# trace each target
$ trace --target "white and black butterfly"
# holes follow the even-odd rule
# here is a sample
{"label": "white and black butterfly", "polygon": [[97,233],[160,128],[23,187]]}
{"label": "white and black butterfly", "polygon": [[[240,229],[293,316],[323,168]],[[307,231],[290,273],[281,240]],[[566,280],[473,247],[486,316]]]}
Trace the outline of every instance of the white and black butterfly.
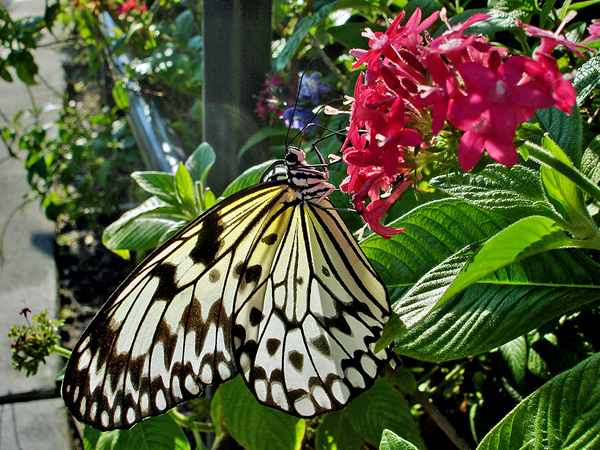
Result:
{"label": "white and black butterfly", "polygon": [[343,408],[351,399],[371,386],[390,355],[389,349],[374,354],[374,346],[391,311],[386,287],[327,198],[331,191],[326,164],[308,165],[303,151],[290,146],[284,159],[265,173],[260,183],[231,195],[195,219],[142,262],[107,301],[77,343],[67,365],[61,391],[65,402],[75,418],[100,430],[127,429],[147,417],[162,414],[174,406],[198,396],[206,385],[220,383],[241,373],[247,385],[261,403],[304,418]]}

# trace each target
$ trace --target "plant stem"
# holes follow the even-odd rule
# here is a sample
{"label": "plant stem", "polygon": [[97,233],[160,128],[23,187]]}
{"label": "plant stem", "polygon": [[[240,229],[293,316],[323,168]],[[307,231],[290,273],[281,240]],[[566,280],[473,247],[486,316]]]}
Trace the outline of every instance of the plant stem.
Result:
{"label": "plant stem", "polygon": [[192,416],[187,416],[178,412],[176,409],[171,409],[168,414],[174,419],[177,424],[189,430],[196,432],[215,432],[215,428],[214,424],[194,421]]}
{"label": "plant stem", "polygon": [[584,175],[581,172],[557,159],[549,152],[534,144],[526,141],[524,145],[533,159],[557,171],[569,179],[576,184],[578,188],[582,190],[600,203],[600,189]]}
{"label": "plant stem", "polygon": [[411,394],[419,404],[421,404],[424,409],[427,413],[436,423],[452,442],[459,450],[472,450],[463,438],[459,436],[456,430],[445,417],[441,413],[428,397],[418,389]]}
{"label": "plant stem", "polygon": [[341,80],[346,84],[348,80],[347,78],[334,63],[324,51],[321,44],[317,40],[310,32],[308,35],[311,42],[313,46],[319,54],[325,63],[333,73],[335,73],[339,80]]}
{"label": "plant stem", "polygon": [[69,350],[57,345],[53,345],[55,346],[52,346],[52,351],[59,354],[64,357],[69,358],[70,357],[72,352]]}

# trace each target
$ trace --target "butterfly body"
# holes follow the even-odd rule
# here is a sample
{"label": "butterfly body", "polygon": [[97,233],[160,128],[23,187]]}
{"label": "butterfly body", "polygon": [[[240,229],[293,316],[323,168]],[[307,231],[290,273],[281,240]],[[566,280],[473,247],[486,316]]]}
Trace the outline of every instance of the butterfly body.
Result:
{"label": "butterfly body", "polygon": [[144,418],[157,415],[200,394],[204,386],[224,382],[240,373],[259,402],[304,418],[344,407],[352,398],[370,386],[389,357],[387,350],[374,355],[373,348],[390,313],[386,288],[326,197],[334,189],[327,181],[326,165],[308,166],[301,150],[290,148],[284,162],[274,165],[266,172],[261,183],[233,194],[195,219],[142,262],[109,299],[79,340],[67,365],[62,390],[66,404],[76,418],[99,429],[130,428]]}

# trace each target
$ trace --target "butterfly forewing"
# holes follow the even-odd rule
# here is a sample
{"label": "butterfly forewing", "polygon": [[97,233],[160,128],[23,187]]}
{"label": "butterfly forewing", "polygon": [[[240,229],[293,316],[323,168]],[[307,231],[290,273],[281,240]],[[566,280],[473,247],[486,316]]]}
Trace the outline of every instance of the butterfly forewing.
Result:
{"label": "butterfly forewing", "polygon": [[196,219],[145,260],[122,284],[102,308],[79,340],[68,363],[62,388],[64,400],[75,417],[99,429],[129,428],[144,418],[162,413],[176,405],[199,395],[204,385],[223,381],[237,374],[237,365],[233,358],[231,320],[235,297],[247,254],[253,244],[254,229],[263,223],[282,201],[282,194],[290,189],[284,183],[278,182],[259,185],[233,195]]}
{"label": "butterfly forewing", "polygon": [[263,276],[248,297],[238,296],[235,317],[235,325],[241,337],[236,352],[245,381],[261,403],[304,417],[311,417],[321,413],[342,408],[356,395],[372,385],[380,369],[390,357],[387,351],[373,355],[374,345],[390,312],[385,287],[329,202],[323,200],[317,207],[311,202],[299,202],[290,214],[280,216],[289,219],[284,233],[277,236],[277,249],[265,262],[259,263],[264,252],[252,254],[248,265],[261,264]]}

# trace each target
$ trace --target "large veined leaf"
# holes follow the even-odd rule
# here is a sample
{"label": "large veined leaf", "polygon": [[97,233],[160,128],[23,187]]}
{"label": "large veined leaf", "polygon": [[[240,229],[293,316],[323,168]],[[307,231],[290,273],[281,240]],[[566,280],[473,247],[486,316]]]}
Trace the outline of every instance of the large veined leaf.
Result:
{"label": "large veined leaf", "polygon": [[532,170],[520,165],[509,167],[497,164],[491,164],[479,173],[466,173],[459,176],[449,175],[437,177],[430,181],[430,186],[440,190],[456,198],[461,198],[483,209],[492,211],[514,220],[532,215],[543,215],[553,218],[558,217],[546,199],[542,186],[539,172]]}
{"label": "large veined leaf", "polygon": [[502,450],[533,449],[556,450],[560,449],[581,450],[600,448],[600,354],[596,354],[571,369],[555,377],[523,401],[496,426],[490,431],[477,448],[479,450]]}
{"label": "large veined leaf", "polygon": [[582,65],[577,71],[577,73],[573,81],[574,86],[577,92],[577,104],[580,105],[594,90],[600,83],[600,56],[596,54]]}
{"label": "large veined leaf", "polygon": [[472,243],[483,242],[510,224],[508,220],[493,212],[480,209],[464,201],[456,199],[446,199],[432,202],[415,209],[390,225],[399,228],[405,228],[404,232],[389,239],[385,239],[375,236],[366,239],[361,245],[366,254],[370,258],[392,293],[392,302],[396,301],[431,269]]}
{"label": "large veined leaf", "polygon": [[164,172],[149,171],[133,172],[131,176],[141,188],[165,202],[172,205],[177,205],[178,203],[176,192],[175,180],[175,176],[172,174]]}
{"label": "large veined leaf", "polygon": [[373,387],[360,395],[355,399],[343,410],[327,414],[317,429],[316,446],[319,450],[333,449],[354,450],[362,450],[367,442],[373,447],[380,441],[382,433],[385,429],[392,429],[418,448],[426,448],[419,433],[419,429],[401,392],[384,379],[379,378]]}
{"label": "large veined leaf", "polygon": [[287,65],[291,59],[296,53],[298,49],[312,28],[318,25],[325,20],[334,9],[338,7],[339,1],[334,1],[322,7],[314,13],[301,19],[296,26],[292,34],[288,39],[284,48],[277,57],[275,63],[275,67],[277,71],[283,70]]}
{"label": "large veined leaf", "polygon": [[[558,171],[542,164],[541,171],[542,181],[547,194],[548,199],[552,202],[557,210],[561,212],[569,222],[577,224],[583,218],[584,222],[588,214],[576,184]],[[572,169],[572,163],[562,149],[555,144],[552,140],[545,136],[543,140],[543,148],[550,152],[556,159]]]}
{"label": "large veined leaf", "polygon": [[230,184],[224,191],[222,197],[225,198],[240,190],[258,183],[264,173],[275,161],[273,159],[252,167],[248,169],[241,174],[234,180]]}
{"label": "large veined leaf", "polygon": [[103,234],[103,244],[111,250],[145,250],[154,248],[162,242],[164,234],[175,228],[179,227],[188,222],[189,218],[185,217],[178,208],[170,206],[155,197],[151,197],[136,208],[126,212],[121,217],[106,228]]}
{"label": "large veined leaf", "polygon": [[589,144],[588,148],[585,151],[582,160],[582,171],[592,182],[596,184],[600,183],[600,137],[598,134]]}
{"label": "large veined leaf", "polygon": [[189,450],[190,446],[187,438],[182,430],[168,413],[158,417],[153,417],[143,421],[138,424],[130,430],[116,430],[104,432],[99,431],[87,426],[84,429],[84,434],[83,438],[85,450],[129,450],[133,449],[140,450]]}
{"label": "large veined leaf", "polygon": [[402,438],[389,430],[384,430],[381,440],[379,450],[417,450],[417,448],[411,443]]}
{"label": "large veined leaf", "polygon": [[246,386],[241,376],[237,377],[220,386],[212,402],[211,409],[216,420],[221,420],[232,436],[237,441],[247,450],[294,450],[300,448],[304,436],[305,426],[305,421],[279,411],[260,404]]}
{"label": "large veined leaf", "polygon": [[520,220],[502,230],[484,244],[455,278],[442,297],[442,302],[487,275],[516,261],[550,250],[575,246],[575,241],[569,238],[561,228],[550,218],[539,216],[531,216]]}
{"label": "large veined leaf", "polygon": [[542,127],[549,135],[552,141],[565,151],[575,167],[579,167],[582,154],[582,146],[581,117],[579,109],[576,104],[572,109],[570,115],[553,106],[542,110],[538,110],[534,118],[537,119]]}
{"label": "large veined leaf", "polygon": [[377,237],[367,239],[362,245],[365,252],[380,272],[390,289],[395,314],[386,327],[378,345],[379,349],[395,340],[395,351],[423,360],[440,361],[460,358],[491,350],[535,328],[557,316],[600,297],[600,267],[578,250],[559,250],[541,253],[495,271],[436,308],[445,291],[472,256],[487,239],[505,229],[510,223],[503,217],[460,200],[450,199],[430,203],[416,209],[392,225],[405,228],[405,232],[388,240]]}
{"label": "large veined leaf", "polygon": [[207,142],[200,144],[184,164],[194,182],[199,181],[205,184],[208,174],[216,159],[216,156],[213,149]]}

